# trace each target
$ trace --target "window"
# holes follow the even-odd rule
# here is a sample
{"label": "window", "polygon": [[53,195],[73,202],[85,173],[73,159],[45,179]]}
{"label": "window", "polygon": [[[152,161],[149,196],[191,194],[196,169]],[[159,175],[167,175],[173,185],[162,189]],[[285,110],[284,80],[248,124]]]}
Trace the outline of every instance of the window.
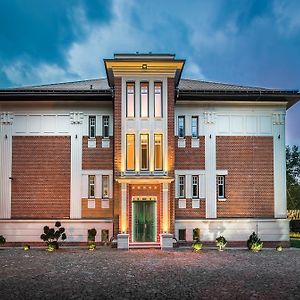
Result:
{"label": "window", "polygon": [[105,138],[108,138],[109,136],[109,116],[103,116],[102,120],[103,122],[102,136]]}
{"label": "window", "polygon": [[89,187],[88,194],[89,198],[95,198],[95,177],[94,175],[89,175],[88,178],[89,183],[88,181]]}
{"label": "window", "polygon": [[126,159],[126,169],[129,170],[134,170],[135,168],[135,135],[133,134],[127,134],[126,137],[127,154]]}
{"label": "window", "polygon": [[161,82],[157,82],[155,83],[154,84],[154,116],[157,117],[162,117],[162,84]]}
{"label": "window", "polygon": [[186,239],[186,229],[179,229],[178,232],[178,236],[180,241],[185,241]]}
{"label": "window", "polygon": [[135,117],[135,84],[133,83],[127,83],[127,109],[126,116],[129,117]]}
{"label": "window", "polygon": [[89,138],[95,138],[96,136],[96,116],[89,116]]}
{"label": "window", "polygon": [[192,198],[198,198],[199,192],[199,176],[192,176]]}
{"label": "window", "polygon": [[186,176],[182,175],[180,176],[179,177],[179,198],[184,198],[185,196],[185,177]]}
{"label": "window", "polygon": [[149,139],[148,134],[141,134],[140,137],[141,161],[141,170],[148,170],[149,168],[148,163],[149,159],[148,158],[149,154],[148,152]]}
{"label": "window", "polygon": [[162,141],[163,135],[161,134],[155,134],[154,137],[155,148],[154,151],[154,158],[155,170],[162,170],[163,168],[163,154]]}
{"label": "window", "polygon": [[218,186],[218,198],[225,198],[225,176],[217,176]]}
{"label": "window", "polygon": [[102,175],[102,198],[108,198],[109,196],[109,176],[107,175]]}
{"label": "window", "polygon": [[183,116],[179,116],[178,119],[178,136],[180,137],[184,137],[185,135],[185,117]]}
{"label": "window", "polygon": [[197,138],[198,136],[198,118],[197,116],[193,116],[192,119],[192,136],[193,138]]}
{"label": "window", "polygon": [[140,84],[140,113],[141,117],[148,117],[148,101],[149,97],[148,96],[149,84],[144,82]]}

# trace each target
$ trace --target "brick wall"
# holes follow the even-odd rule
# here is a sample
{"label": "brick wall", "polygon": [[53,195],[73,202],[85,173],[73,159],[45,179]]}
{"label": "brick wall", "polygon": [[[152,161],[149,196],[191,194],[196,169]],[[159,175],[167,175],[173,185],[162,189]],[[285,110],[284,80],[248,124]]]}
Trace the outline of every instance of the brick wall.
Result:
{"label": "brick wall", "polygon": [[179,208],[178,205],[178,199],[179,198],[175,199],[176,207],[175,216],[176,214],[176,219],[191,219],[195,218],[196,219],[201,218],[205,218],[206,214],[206,204],[205,199],[200,199],[200,208],[192,208],[192,199],[186,199],[186,208]]}
{"label": "brick wall", "polygon": [[12,142],[12,178],[12,218],[29,218],[40,219],[45,218],[54,219],[69,218],[70,214],[70,168],[71,164],[70,147],[70,137],[46,136],[24,136],[20,137],[14,136]]}
{"label": "brick wall", "polygon": [[113,139],[114,138],[110,137],[110,147],[108,148],[103,148],[101,147],[102,143],[102,137],[96,137],[96,148],[88,148],[88,137],[84,135],[82,143],[82,169],[85,170],[90,169],[90,170],[94,169],[111,170],[113,169]]}
{"label": "brick wall", "polygon": [[113,209],[113,199],[109,199],[109,208],[102,208],[101,205],[101,199],[99,198],[95,198],[95,208],[88,208],[88,200],[87,198],[83,198],[82,201],[82,218],[94,218],[98,219],[105,218],[112,218],[113,214],[112,215]]}
{"label": "brick wall", "polygon": [[200,135],[199,140],[199,148],[192,148],[191,145],[191,136],[187,136],[185,137],[186,143],[186,147],[184,148],[178,148],[178,137],[175,138],[175,169],[205,169],[205,137]]}
{"label": "brick wall", "polygon": [[228,174],[226,177],[226,187],[225,196],[227,200],[223,202],[218,201],[217,206],[217,217],[274,217],[274,197],[273,174],[273,137],[267,137],[241,136],[222,137],[218,136],[216,141],[217,145],[217,169],[228,169]]}

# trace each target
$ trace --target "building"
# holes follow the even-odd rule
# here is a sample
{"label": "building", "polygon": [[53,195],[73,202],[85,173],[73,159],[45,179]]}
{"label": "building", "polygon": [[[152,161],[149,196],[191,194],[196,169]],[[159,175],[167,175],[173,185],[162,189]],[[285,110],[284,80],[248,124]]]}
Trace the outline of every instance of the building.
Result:
{"label": "building", "polygon": [[119,248],[133,247],[137,243],[151,243],[165,248],[172,247],[173,239],[189,241],[193,240],[193,228],[199,228],[202,241],[214,241],[217,236],[222,235],[230,241],[245,242],[252,232],[256,231],[264,241],[287,242],[289,230],[286,214],[285,159],[285,113],[300,97],[299,91],[291,91],[242,86],[180,78],[185,62],[169,54],[115,54],[113,59],[104,59],[107,78],[0,90],[0,113],[1,117],[0,148],[1,189],[0,194],[0,234],[6,236],[8,242],[38,242],[43,226],[60,220],[66,228],[69,242],[86,242],[87,229],[95,227],[99,233],[97,242],[116,237]]}

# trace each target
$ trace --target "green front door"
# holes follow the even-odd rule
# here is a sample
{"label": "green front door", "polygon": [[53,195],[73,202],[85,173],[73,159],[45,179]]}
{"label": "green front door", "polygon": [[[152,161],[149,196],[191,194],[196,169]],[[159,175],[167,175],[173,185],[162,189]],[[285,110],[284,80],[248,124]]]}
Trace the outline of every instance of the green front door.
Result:
{"label": "green front door", "polygon": [[132,220],[133,226],[133,242],[154,242],[156,234],[156,212],[155,214],[156,202],[154,201],[134,201],[133,204]]}

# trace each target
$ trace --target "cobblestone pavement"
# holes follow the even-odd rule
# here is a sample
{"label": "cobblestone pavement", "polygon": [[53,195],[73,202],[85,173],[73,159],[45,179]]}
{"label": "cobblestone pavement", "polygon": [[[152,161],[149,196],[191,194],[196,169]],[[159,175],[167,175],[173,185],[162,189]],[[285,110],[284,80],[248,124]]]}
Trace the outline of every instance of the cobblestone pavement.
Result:
{"label": "cobblestone pavement", "polygon": [[140,250],[120,251],[106,247],[100,247],[94,252],[78,248],[63,248],[53,253],[49,253],[42,249],[31,249],[28,253],[19,248],[5,248],[0,250],[0,299],[169,299],[300,299],[300,249],[286,249],[282,252],[266,249],[259,253],[252,253],[246,250],[227,250],[220,252],[213,250],[204,250],[200,253],[194,253],[189,249],[185,249],[167,252],[163,252],[159,250]]}

